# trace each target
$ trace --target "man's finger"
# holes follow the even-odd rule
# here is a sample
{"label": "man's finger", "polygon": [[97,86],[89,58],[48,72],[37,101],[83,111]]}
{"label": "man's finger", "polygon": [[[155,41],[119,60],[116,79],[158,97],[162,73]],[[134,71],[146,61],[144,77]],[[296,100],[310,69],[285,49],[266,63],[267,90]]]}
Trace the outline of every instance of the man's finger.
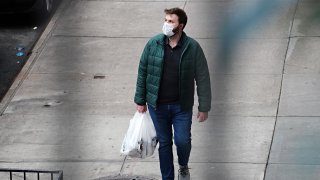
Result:
{"label": "man's finger", "polygon": [[198,120],[199,122],[203,122],[206,121],[207,117],[204,115],[200,115],[202,116],[199,116]]}
{"label": "man's finger", "polygon": [[199,120],[199,122],[204,122],[205,120],[206,119],[203,119]]}

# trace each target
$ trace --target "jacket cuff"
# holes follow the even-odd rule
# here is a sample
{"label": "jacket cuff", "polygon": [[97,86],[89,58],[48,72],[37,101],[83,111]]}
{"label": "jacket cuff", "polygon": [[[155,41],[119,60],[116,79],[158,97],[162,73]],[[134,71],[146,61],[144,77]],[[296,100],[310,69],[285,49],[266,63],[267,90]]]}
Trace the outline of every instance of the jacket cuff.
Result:
{"label": "jacket cuff", "polygon": [[135,104],[142,106],[146,105],[147,104],[137,103]]}
{"label": "jacket cuff", "polygon": [[211,109],[211,107],[200,107],[199,105],[198,110],[200,112],[209,112]]}

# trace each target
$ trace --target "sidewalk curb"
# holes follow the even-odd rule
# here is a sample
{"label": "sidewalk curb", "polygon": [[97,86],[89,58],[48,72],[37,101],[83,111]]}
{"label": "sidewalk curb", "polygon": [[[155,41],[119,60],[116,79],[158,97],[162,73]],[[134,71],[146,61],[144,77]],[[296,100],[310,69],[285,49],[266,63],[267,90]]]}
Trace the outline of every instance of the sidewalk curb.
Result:
{"label": "sidewalk curb", "polygon": [[0,115],[1,117],[4,113],[6,109],[23,82],[27,77],[34,64],[37,60],[38,58],[41,54],[46,44],[52,33],[52,31],[56,25],[57,22],[60,16],[72,1],[63,1],[59,3],[61,3],[54,14],[43,32],[37,41],[32,50],[32,52],[29,58],[27,59],[25,64],[14,80],[14,81],[10,87],[0,103]]}

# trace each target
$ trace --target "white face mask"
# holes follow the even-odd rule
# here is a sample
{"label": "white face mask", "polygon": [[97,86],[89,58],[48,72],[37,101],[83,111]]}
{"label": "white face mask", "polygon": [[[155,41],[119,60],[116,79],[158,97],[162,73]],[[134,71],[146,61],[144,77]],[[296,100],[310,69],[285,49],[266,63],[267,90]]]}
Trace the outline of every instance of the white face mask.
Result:
{"label": "white face mask", "polygon": [[168,37],[170,37],[174,35],[175,33],[173,31],[174,28],[173,25],[170,24],[166,22],[165,21],[162,28],[163,34],[164,34]]}

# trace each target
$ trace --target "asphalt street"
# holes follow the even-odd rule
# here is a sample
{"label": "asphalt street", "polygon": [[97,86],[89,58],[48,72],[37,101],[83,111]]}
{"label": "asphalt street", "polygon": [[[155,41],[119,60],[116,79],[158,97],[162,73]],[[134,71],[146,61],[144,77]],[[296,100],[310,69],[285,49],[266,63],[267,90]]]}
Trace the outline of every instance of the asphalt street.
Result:
{"label": "asphalt street", "polygon": [[26,62],[29,56],[33,53],[32,51],[33,47],[42,33],[52,16],[59,3],[58,1],[55,1],[53,10],[50,15],[45,16],[35,13],[13,14],[0,14],[0,102],[3,97],[11,85],[17,75]]}

